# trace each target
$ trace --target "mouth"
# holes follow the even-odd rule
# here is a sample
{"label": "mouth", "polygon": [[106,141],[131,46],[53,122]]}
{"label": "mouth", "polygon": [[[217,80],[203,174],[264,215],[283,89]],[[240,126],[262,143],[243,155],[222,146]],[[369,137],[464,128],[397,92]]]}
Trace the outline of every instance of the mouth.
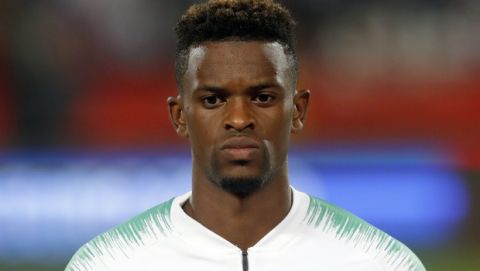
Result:
{"label": "mouth", "polygon": [[236,149],[258,149],[259,145],[256,140],[246,137],[234,137],[227,140],[222,144],[221,149],[221,150]]}
{"label": "mouth", "polygon": [[226,155],[228,160],[243,161],[247,161],[252,159],[255,154],[259,152],[260,147],[257,141],[253,139],[246,137],[234,137],[225,141],[220,148],[222,152]]}

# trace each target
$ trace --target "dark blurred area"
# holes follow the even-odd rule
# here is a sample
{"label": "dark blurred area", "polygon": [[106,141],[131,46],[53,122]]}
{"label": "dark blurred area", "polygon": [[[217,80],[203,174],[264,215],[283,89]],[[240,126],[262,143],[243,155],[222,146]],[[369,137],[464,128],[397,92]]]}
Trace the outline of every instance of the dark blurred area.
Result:
{"label": "dark blurred area", "polygon": [[[311,88],[314,93],[307,131],[299,139],[314,142],[365,140],[425,140],[451,144],[464,156],[463,164],[475,166],[478,162],[480,128],[476,125],[480,119],[479,100],[480,41],[476,30],[480,27],[477,1],[302,1],[283,1],[293,12],[298,21],[299,47],[302,57],[302,75],[300,86]],[[168,127],[164,98],[176,92],[172,67],[175,43],[173,28],[179,16],[192,1],[84,1],[52,1],[3,1],[2,16],[3,20],[1,49],[2,147],[9,148],[75,146],[97,146],[113,147],[183,144]]]}
{"label": "dark blurred area", "polygon": [[[382,153],[381,146],[435,146],[448,152],[445,166],[460,175],[469,192],[468,216],[458,226],[458,234],[445,246],[434,248],[417,248],[428,270],[480,270],[480,232],[480,2],[473,0],[389,0],[385,1],[323,0],[279,1],[289,8],[298,22],[299,50],[301,62],[300,88],[311,88],[312,98],[305,131],[294,138],[296,146],[373,146]],[[193,1],[115,0],[44,0],[40,1],[4,0],[0,4],[0,153],[32,152],[58,150],[167,150],[183,148],[186,142],[175,134],[167,117],[166,98],[176,94],[173,68],[175,44],[174,28],[177,19]],[[0,270],[22,270],[22,263],[0,266]],[[42,270],[40,265],[24,265],[23,270]],[[5,160],[0,159],[0,172],[5,166]],[[60,268],[46,265],[45,270]]]}

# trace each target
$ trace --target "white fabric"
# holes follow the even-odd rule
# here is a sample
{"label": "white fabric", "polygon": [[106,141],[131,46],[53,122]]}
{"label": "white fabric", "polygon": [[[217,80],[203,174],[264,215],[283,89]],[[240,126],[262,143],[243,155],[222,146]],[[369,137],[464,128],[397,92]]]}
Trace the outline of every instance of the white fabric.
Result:
{"label": "white fabric", "polygon": [[[312,199],[308,195],[293,189],[293,204],[287,216],[254,246],[248,249],[248,271],[310,270],[341,271],[425,270],[416,256],[402,244],[367,223],[340,209],[330,209],[320,201],[320,207],[316,215]],[[233,270],[243,271],[242,258],[242,251],[237,247],[205,227],[186,214],[181,206],[189,198],[190,193],[174,198],[169,214],[159,219],[157,215],[134,219],[119,229],[115,229],[96,238],[84,246],[71,261],[65,271],[143,270],[148,271],[168,270],[172,271],[199,270],[218,271]],[[361,227],[350,227],[348,223],[359,220]],[[344,221],[344,225],[338,225],[337,221]],[[163,230],[158,231],[159,224]]]}

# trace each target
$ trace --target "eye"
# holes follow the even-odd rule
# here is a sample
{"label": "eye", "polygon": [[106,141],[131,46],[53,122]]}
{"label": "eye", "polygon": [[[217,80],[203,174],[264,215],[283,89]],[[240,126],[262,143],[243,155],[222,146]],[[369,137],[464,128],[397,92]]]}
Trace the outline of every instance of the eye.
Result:
{"label": "eye", "polygon": [[256,96],[253,99],[254,102],[260,104],[268,104],[272,102],[275,98],[274,96],[267,94],[260,94]]}
{"label": "eye", "polygon": [[223,101],[222,99],[217,96],[211,95],[212,96],[207,96],[202,98],[202,101],[204,105],[208,108],[212,108],[217,106],[221,104]]}

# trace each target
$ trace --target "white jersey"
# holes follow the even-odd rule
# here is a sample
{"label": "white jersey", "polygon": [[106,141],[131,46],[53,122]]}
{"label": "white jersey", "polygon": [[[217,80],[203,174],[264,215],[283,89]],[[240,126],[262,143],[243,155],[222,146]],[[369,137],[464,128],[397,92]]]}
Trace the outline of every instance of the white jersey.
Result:
{"label": "white jersey", "polygon": [[304,193],[293,190],[293,204],[287,216],[254,246],[244,251],[203,226],[185,213],[181,206],[190,197],[191,193],[174,198],[147,211],[127,222],[97,237],[86,244],[77,252],[66,267],[66,271],[117,271],[121,270],[144,271],[184,271],[189,270],[228,271],[275,271],[288,270],[365,271],[396,270],[421,271],[425,269],[415,254],[404,245],[390,236],[357,217],[339,208]]}

